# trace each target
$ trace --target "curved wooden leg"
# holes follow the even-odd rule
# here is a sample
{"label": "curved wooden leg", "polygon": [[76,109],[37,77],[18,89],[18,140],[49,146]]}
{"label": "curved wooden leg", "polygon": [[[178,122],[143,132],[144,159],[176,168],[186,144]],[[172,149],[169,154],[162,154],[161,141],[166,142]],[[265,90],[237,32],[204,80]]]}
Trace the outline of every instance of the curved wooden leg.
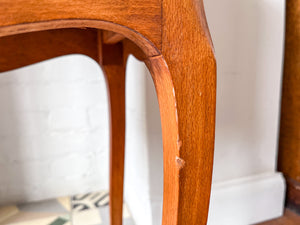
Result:
{"label": "curved wooden leg", "polygon": [[121,43],[113,45],[102,45],[102,56],[103,56],[101,64],[106,78],[109,96],[110,108],[110,194],[110,225],[122,225],[123,190],[124,170],[124,154],[125,132],[125,59],[123,55],[123,48]]}
{"label": "curved wooden leg", "polygon": [[164,152],[164,182],[163,225],[205,225],[207,221],[211,184],[213,160],[215,122],[216,87],[216,66],[213,49],[205,17],[203,1],[189,0],[182,1],[172,0],[163,0],[162,48],[162,56],[152,57],[146,62],[153,76],[157,91],[161,114]]}
{"label": "curved wooden leg", "polygon": [[[216,87],[216,65],[212,48],[208,33],[202,32],[201,26],[205,26],[205,18],[197,19],[201,14],[195,16],[193,22],[195,22],[194,27],[187,18],[191,19],[191,15],[196,12],[194,8],[180,12],[180,6],[193,1],[176,1],[178,5],[168,12],[168,7],[175,6],[172,1],[164,8],[167,15],[164,32],[162,56],[149,58],[146,62],[151,72],[155,84],[161,113],[164,155],[164,180],[163,225],[205,225],[207,221],[211,184],[213,160],[215,122]],[[174,16],[178,9],[180,13]],[[171,21],[177,18],[181,21]],[[201,20],[204,24],[197,24]],[[190,15],[185,15],[188,11]]]}
{"label": "curved wooden leg", "polygon": [[163,209],[163,225],[205,225],[207,220],[211,185],[213,159],[214,139],[215,111],[215,80],[214,76],[215,72],[214,61],[212,60],[211,68],[207,68],[207,73],[202,75],[213,76],[201,81],[193,78],[193,75],[200,77],[198,73],[190,74],[190,81],[186,83],[175,82],[171,77],[182,76],[180,69],[174,70],[171,76],[161,55],[159,56],[146,61],[154,80],[157,92],[161,115],[163,140],[164,162],[164,186]]}

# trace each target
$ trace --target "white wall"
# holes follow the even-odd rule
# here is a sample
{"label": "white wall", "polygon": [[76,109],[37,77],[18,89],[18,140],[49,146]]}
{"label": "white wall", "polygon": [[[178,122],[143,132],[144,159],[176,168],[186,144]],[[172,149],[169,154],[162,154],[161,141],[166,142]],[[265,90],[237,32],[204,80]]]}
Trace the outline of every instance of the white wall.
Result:
{"label": "white wall", "polygon": [[163,184],[163,159],[162,144],[160,120],[158,104],[154,87],[150,74],[144,64],[131,57],[128,62],[126,98],[127,112],[126,139],[125,191],[125,195],[129,207],[133,214],[136,224],[147,225],[155,225],[161,223]]}
{"label": "white wall", "polygon": [[[282,177],[275,170],[283,39],[283,24],[284,0],[208,0],[204,2],[215,47],[218,65],[217,115],[215,159],[213,181],[213,188],[209,224],[226,225],[244,225],[260,221],[280,215],[282,209],[284,188]],[[0,113],[0,195],[1,203],[7,202],[32,200],[107,188],[107,154],[108,150],[106,93],[103,77],[96,63],[83,56],[72,56],[53,60],[19,70],[0,74]],[[162,202],[162,148],[158,106],[152,81],[144,65],[130,57],[127,80],[127,90],[126,183],[126,196],[129,206],[138,225],[156,225],[160,223]]]}
{"label": "white wall", "polygon": [[228,224],[252,224],[282,215],[285,188],[284,181],[280,173],[276,172],[277,141],[279,120],[279,111],[281,87],[281,75],[283,58],[284,20],[285,0],[247,0],[243,1],[235,0],[213,0],[205,2],[208,21],[215,47],[218,68],[217,109],[215,155],[212,196],[211,200],[209,220],[209,225]]}
{"label": "white wall", "polygon": [[97,64],[89,58],[84,56],[68,56],[13,71],[0,74],[0,199],[0,203],[30,201],[77,193],[82,193],[93,190],[104,189],[108,188],[108,121],[106,87],[101,71]]}
{"label": "white wall", "polygon": [[[276,154],[279,102],[281,83],[281,74],[283,50],[284,15],[284,0],[210,0],[205,2],[208,21],[216,52],[218,74],[216,140],[216,147],[214,175],[214,181],[218,182],[265,172],[273,172],[276,164]],[[231,160],[239,158],[235,162]]]}
{"label": "white wall", "polygon": [[[284,22],[284,0],[209,0],[205,1],[207,17],[216,52],[218,74],[217,93],[217,112],[215,154],[212,195],[210,208],[209,225],[241,225],[252,224],[282,215],[285,188],[283,179],[280,173],[275,172],[276,164],[278,123],[283,52]],[[134,108],[137,113],[138,121],[128,115],[129,122],[128,128],[136,137],[140,137],[140,133],[131,129],[143,125],[143,134],[147,136],[148,146],[135,142],[127,142],[127,170],[134,173],[136,179],[143,178],[140,183],[136,183],[128,177],[126,185],[131,187],[126,193],[130,208],[138,225],[147,224],[157,225],[161,219],[161,206],[162,202],[161,193],[162,183],[161,174],[157,171],[162,171],[162,151],[161,142],[157,142],[153,137],[161,137],[160,126],[157,114],[158,106],[148,72],[143,75],[133,72],[129,75],[144,83],[144,89],[133,82],[129,82],[128,99],[128,108]],[[140,89],[139,94],[133,95],[131,90],[136,87]],[[141,102],[140,98],[145,99],[148,105],[141,104],[137,106],[135,102]],[[155,127],[150,134],[147,130],[148,126]],[[143,66],[135,61],[135,66]],[[133,127],[132,121],[138,124]],[[147,220],[143,220],[147,214]]]}

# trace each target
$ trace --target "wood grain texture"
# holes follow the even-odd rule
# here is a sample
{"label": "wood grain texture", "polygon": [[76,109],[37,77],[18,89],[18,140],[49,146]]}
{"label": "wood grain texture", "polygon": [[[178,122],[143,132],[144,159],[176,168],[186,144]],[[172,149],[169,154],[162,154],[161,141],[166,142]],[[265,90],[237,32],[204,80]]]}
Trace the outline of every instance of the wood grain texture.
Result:
{"label": "wood grain texture", "polygon": [[[155,85],[160,108],[163,138],[164,164],[164,182],[163,225],[205,225],[207,220],[212,172],[215,122],[216,84],[216,62],[204,12],[203,2],[196,0],[151,0],[147,1],[137,0],[75,0],[71,1],[61,0],[38,1],[34,0],[0,0],[0,45],[9,44],[1,47],[9,57],[0,64],[2,71],[64,54],[77,53],[85,54],[97,60],[103,69],[106,77],[110,99],[111,130],[110,179],[111,225],[121,225],[123,189],[125,119],[125,62],[128,54],[133,53],[139,60],[144,60],[152,75]],[[103,36],[99,29],[104,29],[119,35],[109,35],[105,44],[102,40]],[[15,57],[8,49],[16,50],[18,62],[9,63]],[[17,50],[16,42],[25,43],[29,46]],[[78,29],[89,28],[87,37],[84,42],[86,33]],[[75,33],[69,37],[70,28],[77,28],[70,31]],[[122,43],[119,34],[125,37]],[[22,54],[27,55],[22,62]],[[2,53],[1,58],[6,58]],[[68,38],[70,43],[66,44]]]}
{"label": "wood grain texture", "polygon": [[99,62],[104,72],[107,84],[110,107],[110,184],[109,193],[110,201],[109,199],[110,211],[110,225],[122,225],[123,193],[124,171],[124,160],[125,138],[125,75],[127,55],[124,55],[123,47],[122,43],[111,45],[104,44],[99,37],[99,55],[100,57]]}
{"label": "wood grain texture", "polygon": [[115,44],[119,42],[125,38],[124,36],[118,33],[117,33],[110,31],[103,31],[102,33],[103,43],[108,44]]}
{"label": "wood grain texture", "polygon": [[279,218],[272,220],[257,224],[255,225],[299,225],[300,223],[300,215],[298,215],[290,210],[286,209],[283,216]]}
{"label": "wood grain texture", "polygon": [[160,51],[157,46],[141,34],[127,27],[111,22],[99,20],[70,19],[60,20],[48,21],[20,24],[9,26],[0,27],[0,37],[8,36],[25,33],[49,30],[60,30],[68,28],[75,28],[84,29],[91,28],[95,29],[106,30],[119,33],[132,41],[149,57],[159,55]]}
{"label": "wood grain texture", "polygon": [[180,176],[179,172],[185,164],[180,157],[179,151],[181,147],[181,141],[179,138],[178,121],[177,106],[172,78],[168,69],[168,67],[162,56],[148,58],[145,62],[149,69],[153,78],[156,89],[159,104],[161,120],[163,143],[164,182],[163,211],[163,225],[180,224],[180,225],[185,223],[178,223],[179,197],[180,192],[179,187]]}
{"label": "wood grain texture", "polygon": [[291,1],[287,1],[286,10],[286,28],[285,51],[284,70],[282,92],[281,117],[280,126],[279,152],[278,163],[278,169],[283,172],[283,173],[287,179],[288,190],[287,195],[287,204],[292,205],[300,211],[300,189],[298,185],[300,182],[300,44],[300,0],[293,0]]}
{"label": "wood grain texture", "polygon": [[[98,61],[99,56],[98,55],[97,29],[84,29],[67,28],[63,29],[39,31],[8,36],[0,37],[0,52],[4,57],[0,57],[0,72],[4,72],[36,63],[49,59],[70,54],[82,54],[90,57],[96,61]],[[128,39],[122,39],[125,37],[121,36],[125,55],[133,54],[138,60],[143,60],[148,57],[137,45]],[[113,43],[118,39],[110,40],[109,43]],[[102,31],[102,33],[109,32],[107,31]],[[108,43],[103,40],[106,45]]]}
{"label": "wood grain texture", "polygon": [[92,0],[50,0],[46,1],[34,0],[0,0],[0,27],[8,27],[14,25],[60,20],[76,20],[80,19],[85,20],[90,20],[107,21],[127,27],[141,34],[160,48],[161,44],[161,0],[155,0],[144,1],[140,0]]}
{"label": "wood grain texture", "polygon": [[[157,90],[161,112],[164,152],[164,189],[163,224],[198,225],[206,225],[210,194],[212,171],[214,142],[216,87],[216,63],[204,12],[203,2],[194,0],[179,1],[175,0],[163,0],[163,20],[162,55],[168,69],[161,69],[163,62],[155,58],[151,59],[152,67],[157,67],[156,72],[151,68]],[[168,73],[171,78],[166,78]]]}
{"label": "wood grain texture", "polygon": [[83,54],[97,60],[98,56],[97,47],[97,30],[93,29],[64,29],[62,30],[51,30],[21,34],[10,36],[0,38],[0,52],[2,57],[0,57],[0,72],[2,72],[18,68],[56,57],[71,54]]}
{"label": "wood grain texture", "polygon": [[287,190],[286,193],[286,207],[291,209],[298,213],[300,216],[300,182],[297,181],[288,177],[286,177]]}
{"label": "wood grain texture", "polygon": [[141,61],[147,60],[149,56],[147,56],[143,50],[138,47],[135,43],[128,39],[124,39],[122,42],[124,50],[124,55],[132,55],[136,58]]}

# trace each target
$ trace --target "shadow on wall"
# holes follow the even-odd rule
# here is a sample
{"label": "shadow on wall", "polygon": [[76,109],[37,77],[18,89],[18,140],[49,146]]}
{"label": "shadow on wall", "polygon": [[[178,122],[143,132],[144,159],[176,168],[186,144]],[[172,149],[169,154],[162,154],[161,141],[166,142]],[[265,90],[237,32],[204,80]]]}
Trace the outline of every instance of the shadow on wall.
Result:
{"label": "shadow on wall", "polygon": [[154,86],[151,76],[144,63],[137,61],[132,55],[128,61],[126,75],[127,76],[126,83],[126,147],[125,192],[126,200],[136,224],[152,225],[152,224],[161,224],[162,208],[163,178],[163,159],[162,140],[160,120],[159,109]]}
{"label": "shadow on wall", "polygon": [[163,150],[162,137],[161,122],[158,102],[154,84],[149,71],[147,69],[146,76],[146,85],[145,89],[146,95],[146,105],[147,131],[148,137],[147,142],[148,146],[149,170],[149,186],[151,195],[150,198],[152,202],[151,206],[152,212],[152,224],[161,224],[162,218],[163,187]]}
{"label": "shadow on wall", "polygon": [[0,204],[18,202],[34,201],[42,199],[106,189],[108,188],[108,120],[106,88],[104,78],[98,64],[87,57],[76,55],[62,57],[12,71],[0,74],[0,179]]}
{"label": "shadow on wall", "polygon": [[[24,163],[16,163],[22,158],[20,149],[22,148],[23,142],[17,135],[24,132],[26,120],[19,115],[17,115],[16,100],[15,91],[10,88],[11,83],[11,79],[8,79],[9,73],[2,73],[0,76],[0,102],[1,106],[0,111],[0,159],[0,204],[11,202],[16,202],[21,198],[21,195],[27,196],[30,189],[36,191],[31,183],[26,184],[26,178],[29,174],[25,173]],[[29,128],[28,128],[31,134],[35,131]],[[11,197],[9,192],[14,192]],[[24,160],[29,160],[26,156]]]}

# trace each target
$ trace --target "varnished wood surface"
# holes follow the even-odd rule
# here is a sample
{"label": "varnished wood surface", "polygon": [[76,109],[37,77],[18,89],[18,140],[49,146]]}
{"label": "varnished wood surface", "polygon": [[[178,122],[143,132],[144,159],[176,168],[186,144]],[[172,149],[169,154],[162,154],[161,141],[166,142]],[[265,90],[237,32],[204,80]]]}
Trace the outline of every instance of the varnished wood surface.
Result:
{"label": "varnished wood surface", "polygon": [[286,206],[291,209],[295,211],[300,214],[300,182],[297,181],[288,177],[286,177],[287,186],[286,199]]}
{"label": "varnished wood surface", "polygon": [[125,75],[127,55],[124,54],[122,42],[114,45],[106,45],[99,39],[99,53],[100,59],[99,61],[105,75],[108,89],[110,108],[110,187],[109,191],[110,195],[109,206],[110,204],[110,223],[113,225],[122,225],[123,192],[124,172],[124,159],[125,137]]}
{"label": "varnished wood surface", "polygon": [[103,43],[108,44],[115,44],[121,41],[125,38],[123,35],[110,31],[103,31],[102,33]]}
{"label": "varnished wood surface", "polygon": [[[99,34],[97,29],[78,29],[72,28],[70,29],[63,29],[40,31],[2,37],[0,39],[0,53],[6,57],[0,57],[0,72],[3,72],[22,67],[60,56],[71,54],[83,54],[88,56],[97,61],[99,57],[98,53],[98,44],[97,39]],[[113,39],[104,39],[105,35],[101,35],[104,43],[113,44],[118,38],[123,44],[125,55],[133,54],[137,59],[142,60],[146,59],[147,56],[136,44],[120,35],[116,37],[111,32],[105,31],[101,33],[109,33],[113,36]]]}
{"label": "varnished wood surface", "polygon": [[[160,108],[163,138],[164,164],[164,180],[163,225],[205,225],[207,220],[212,174],[215,120],[216,86],[216,64],[212,45],[206,21],[202,0],[151,0],[147,1],[139,0],[76,0],[72,1],[60,0],[39,1],[35,0],[0,0],[0,46],[10,42],[11,49],[16,50],[17,58],[22,57],[22,53],[26,55],[25,59],[18,62],[10,61],[14,55],[9,53],[9,46],[3,48],[9,57],[0,64],[0,70],[4,71],[10,68],[14,68],[58,55],[79,52],[90,56],[99,62],[105,73],[110,97],[111,127],[111,160],[110,177],[111,225],[121,225],[123,188],[124,159],[125,103],[124,91],[125,85],[125,65],[124,60],[129,53],[133,53],[139,60],[144,60],[151,73],[156,89]],[[79,47],[85,32],[76,30],[74,36],[68,36],[67,28],[88,28],[90,37],[86,39],[87,43]],[[24,41],[26,35],[29,48],[22,47],[19,53],[15,45],[16,41]],[[46,33],[41,52],[30,50],[38,48],[39,39],[43,38],[45,29]],[[104,29],[111,33],[102,34],[98,29]],[[54,32],[67,33],[61,37]],[[44,56],[42,50],[48,50]],[[2,53],[0,58],[6,56]],[[93,29],[97,29],[96,35]],[[67,44],[68,39],[71,44]]]}
{"label": "varnished wood surface", "polygon": [[300,223],[300,215],[297,214],[290,210],[286,209],[284,214],[285,215],[279,218],[268,221],[261,223],[255,225],[299,225]]}
{"label": "varnished wood surface", "polygon": [[296,209],[296,207],[300,213],[300,43],[300,0],[292,0],[286,2],[286,30],[285,49],[284,70],[282,92],[282,97],[280,129],[279,151],[278,164],[278,169],[283,172],[283,173],[287,179],[287,204]]}
{"label": "varnished wood surface", "polygon": [[[209,203],[213,160],[215,120],[216,82],[216,65],[213,48],[210,37],[205,18],[203,2],[196,0],[187,0],[183,1],[173,0],[163,0],[163,21],[162,54],[168,67],[173,85],[176,105],[178,133],[175,142],[176,148],[165,148],[164,175],[165,175],[164,196],[164,205],[163,218],[164,224],[182,224],[189,225],[193,224],[202,225],[206,224]],[[163,131],[163,135],[164,143],[171,138],[169,133]],[[157,85],[163,85],[159,81]]]}
{"label": "varnished wood surface", "polygon": [[65,29],[61,30],[51,30],[21,34],[10,36],[0,38],[0,72],[2,72],[18,68],[59,56],[78,53],[86,55],[97,61],[98,57],[97,47],[97,30],[93,29]]}
{"label": "varnished wood surface", "polygon": [[[161,43],[161,0],[150,0],[146,1],[138,0],[74,0],[50,0],[46,1],[36,0],[0,0],[0,27],[9,27],[13,25],[25,25],[29,23],[33,23],[60,20],[86,20],[107,21],[127,27],[143,35],[152,42],[160,49]],[[0,37],[2,32],[0,28]]]}

